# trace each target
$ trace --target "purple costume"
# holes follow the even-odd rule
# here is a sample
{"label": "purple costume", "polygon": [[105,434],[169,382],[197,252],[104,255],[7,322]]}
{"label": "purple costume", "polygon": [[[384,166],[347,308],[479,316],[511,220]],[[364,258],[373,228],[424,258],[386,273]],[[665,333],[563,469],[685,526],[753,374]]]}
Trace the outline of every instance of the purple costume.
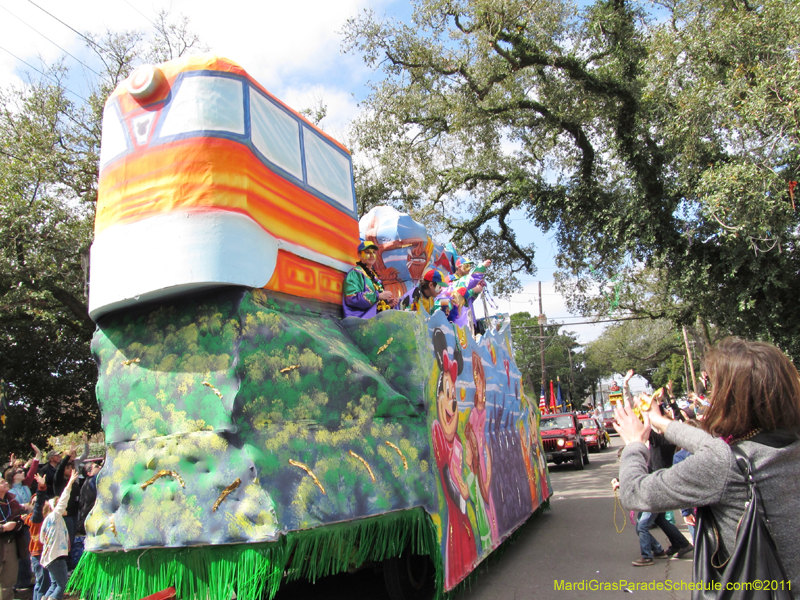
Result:
{"label": "purple costume", "polygon": [[378,292],[369,277],[361,267],[357,266],[346,275],[343,287],[343,308],[345,317],[356,317],[368,319],[377,316]]}

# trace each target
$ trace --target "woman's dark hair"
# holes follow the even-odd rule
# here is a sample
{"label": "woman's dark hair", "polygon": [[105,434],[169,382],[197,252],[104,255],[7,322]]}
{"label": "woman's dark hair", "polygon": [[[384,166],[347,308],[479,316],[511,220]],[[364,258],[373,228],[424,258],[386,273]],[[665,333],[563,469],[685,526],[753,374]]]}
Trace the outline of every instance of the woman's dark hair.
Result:
{"label": "woman's dark hair", "polygon": [[[440,369],[443,369],[443,355],[448,349],[445,333],[439,328],[435,328],[432,337],[432,341],[437,362]],[[457,364],[457,371],[459,375],[463,369],[463,358],[460,346],[457,341],[454,345],[453,354],[453,358]]]}
{"label": "woman's dark hair", "polygon": [[800,375],[790,359],[774,345],[763,342],[748,341],[735,337],[727,337],[717,344],[708,355],[705,361],[712,385],[709,408],[705,412],[702,423],[703,429],[716,436],[741,436],[757,428],[769,431],[782,428],[800,433]]}

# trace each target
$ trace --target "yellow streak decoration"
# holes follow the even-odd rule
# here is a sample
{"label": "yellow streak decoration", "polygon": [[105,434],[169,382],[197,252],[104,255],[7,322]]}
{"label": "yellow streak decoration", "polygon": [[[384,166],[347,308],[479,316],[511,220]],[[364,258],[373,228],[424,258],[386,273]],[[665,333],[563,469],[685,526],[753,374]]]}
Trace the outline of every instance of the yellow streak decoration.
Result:
{"label": "yellow streak decoration", "polygon": [[215,387],[209,382],[208,381],[204,381],[203,380],[202,385],[209,387],[216,394],[219,399],[223,399],[223,394]]}
{"label": "yellow streak decoration", "polygon": [[140,486],[143,491],[161,477],[170,476],[178,480],[181,486],[181,487],[185,488],[185,482],[177,472],[170,470],[160,470],[159,472],[146,482]]}
{"label": "yellow streak decoration", "polygon": [[390,337],[384,345],[379,348],[376,354],[380,354],[381,353],[388,348],[388,347],[393,341],[393,337]]}
{"label": "yellow streak decoration", "polygon": [[133,358],[135,359],[130,359],[122,361],[122,365],[128,366],[134,363],[140,363],[140,358]]}
{"label": "yellow streak decoration", "polygon": [[212,512],[216,512],[217,509],[220,505],[227,497],[231,493],[238,488],[241,483],[240,477],[236,479],[236,480],[222,491],[218,498],[215,502],[212,508]]}
{"label": "yellow streak decoration", "polygon": [[291,366],[284,368],[280,370],[280,373],[287,373],[295,369],[301,368],[300,367],[300,365],[291,365]]}
{"label": "yellow streak decoration", "polygon": [[376,480],[372,470],[368,464],[365,459],[355,453],[350,449],[349,455],[359,460],[365,467],[368,471],[372,481],[374,483]]}
{"label": "yellow streak decoration", "polygon": [[320,490],[326,496],[326,491],[316,476],[310,468],[306,465],[302,463],[289,459],[289,464],[298,467],[302,469],[309,475]]}
{"label": "yellow streak decoration", "polygon": [[408,465],[406,457],[403,454],[399,447],[392,443],[388,441],[385,441],[385,444],[395,450],[401,458],[403,462],[404,469],[407,471],[408,469]]}

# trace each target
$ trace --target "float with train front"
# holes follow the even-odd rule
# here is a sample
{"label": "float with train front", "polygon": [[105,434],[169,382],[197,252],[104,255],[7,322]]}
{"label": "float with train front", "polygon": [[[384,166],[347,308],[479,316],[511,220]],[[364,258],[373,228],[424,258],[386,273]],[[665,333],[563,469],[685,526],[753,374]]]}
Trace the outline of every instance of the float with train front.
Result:
{"label": "float with train front", "polygon": [[98,326],[92,345],[99,370],[97,389],[107,446],[107,461],[98,479],[98,502],[86,522],[86,552],[70,583],[85,598],[139,598],[175,586],[178,598],[257,599],[273,595],[284,579],[319,577],[380,561],[395,598],[420,598],[450,591],[548,500],[550,487],[538,430],[539,409],[526,395],[514,359],[508,318],[497,314],[475,330],[450,323],[444,314],[387,310],[370,319],[341,318],[344,275],[355,265],[359,235],[378,244],[381,267],[397,293],[414,287],[426,268],[453,270],[453,250],[434,243],[420,224],[384,206],[357,220],[350,152],[264,90],[238,64],[213,56],[194,56],[136,70],[109,98],[104,115],[96,235],[91,255],[90,312]]}

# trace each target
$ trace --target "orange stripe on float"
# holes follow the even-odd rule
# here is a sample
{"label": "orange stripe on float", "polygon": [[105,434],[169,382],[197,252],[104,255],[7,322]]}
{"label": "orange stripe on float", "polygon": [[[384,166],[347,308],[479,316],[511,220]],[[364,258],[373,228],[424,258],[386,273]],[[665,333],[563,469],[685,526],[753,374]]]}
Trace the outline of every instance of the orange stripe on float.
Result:
{"label": "orange stripe on float", "polygon": [[315,299],[334,304],[341,303],[342,291],[345,274],[315,262],[298,257],[283,250],[279,250],[276,267],[271,279],[265,287],[266,289],[301,297]]}
{"label": "orange stripe on float", "polygon": [[358,235],[358,227],[355,219],[293,184],[269,169],[240,143],[217,138],[193,138],[159,146],[145,152],[140,151],[125,157],[121,163],[104,169],[100,177],[95,228],[97,233],[115,224],[130,223],[159,214],[190,210],[226,210],[248,215],[273,235],[319,251],[344,262],[352,262],[355,257],[354,242]]}

